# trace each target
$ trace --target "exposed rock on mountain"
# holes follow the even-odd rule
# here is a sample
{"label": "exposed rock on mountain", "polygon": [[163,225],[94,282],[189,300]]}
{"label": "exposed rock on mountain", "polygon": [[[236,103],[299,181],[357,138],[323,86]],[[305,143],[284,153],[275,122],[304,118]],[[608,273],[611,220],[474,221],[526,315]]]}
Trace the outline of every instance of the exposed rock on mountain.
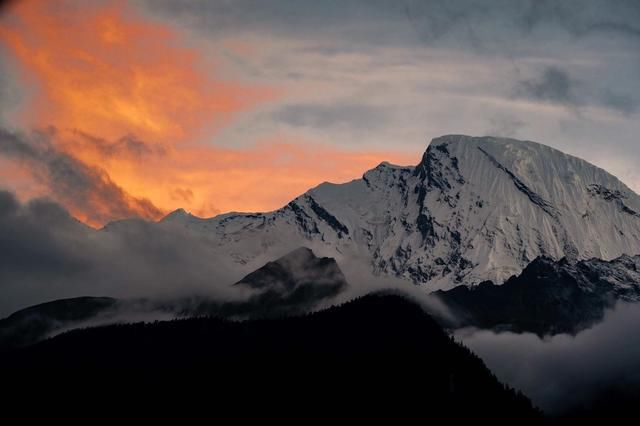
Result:
{"label": "exposed rock on mountain", "polygon": [[500,286],[488,281],[472,287],[462,286],[446,291],[438,291],[434,293],[452,310],[457,321],[447,324],[452,327],[462,327],[469,326],[502,330],[535,332],[539,335],[561,333],[576,333],[602,320],[605,310],[613,307],[617,301],[640,302],[640,256],[633,257],[624,255],[609,262],[596,259],[573,262],[563,259],[557,262],[545,257],[536,258],[519,276],[513,276]]}

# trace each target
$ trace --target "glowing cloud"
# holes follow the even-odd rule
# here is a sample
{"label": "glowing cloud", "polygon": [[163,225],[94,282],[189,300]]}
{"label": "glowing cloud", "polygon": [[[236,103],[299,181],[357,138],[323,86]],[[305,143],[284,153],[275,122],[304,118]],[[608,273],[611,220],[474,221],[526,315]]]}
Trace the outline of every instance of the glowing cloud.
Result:
{"label": "glowing cloud", "polygon": [[[207,216],[230,210],[270,210],[280,206],[299,193],[324,180],[348,180],[383,160],[406,162],[413,160],[393,153],[352,153],[312,142],[270,137],[251,148],[232,150],[194,141],[212,138],[218,128],[227,124],[237,113],[249,110],[283,94],[278,89],[216,78],[215,62],[196,49],[185,47],[176,31],[164,24],[148,20],[123,1],[107,2],[76,2],[28,0],[13,3],[1,18],[0,39],[24,71],[22,83],[31,89],[32,96],[19,114],[21,127],[45,128],[53,125],[58,130],[47,132],[47,145],[58,155],[70,162],[118,195],[121,206],[111,205],[113,198],[84,193],[92,202],[88,204],[67,198],[47,172],[38,173],[32,186],[24,185],[25,171],[35,165],[25,161],[21,173],[2,173],[3,180],[21,179],[19,194],[39,192],[54,197],[80,219],[94,226],[130,215],[154,220],[176,207],[184,207],[198,215]],[[250,46],[244,46],[244,51],[251,52]],[[46,164],[39,169],[50,171]]]}
{"label": "glowing cloud", "polygon": [[196,50],[180,47],[178,37],[169,27],[144,21],[121,1],[110,3],[45,1],[29,0],[17,2],[3,22],[2,40],[9,46],[40,90],[24,119],[29,124],[62,123],[69,128],[79,129],[108,138],[116,138],[128,133],[134,133],[144,139],[185,140],[204,125],[219,125],[233,113],[263,101],[271,95],[272,91],[209,78],[198,70],[200,57]]}

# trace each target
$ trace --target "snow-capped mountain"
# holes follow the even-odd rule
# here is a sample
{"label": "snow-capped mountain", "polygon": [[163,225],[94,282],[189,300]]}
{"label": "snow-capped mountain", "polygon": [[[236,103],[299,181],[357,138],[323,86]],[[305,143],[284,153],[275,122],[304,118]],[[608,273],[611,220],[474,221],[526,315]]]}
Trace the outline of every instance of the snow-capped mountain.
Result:
{"label": "snow-capped mountain", "polygon": [[273,212],[249,214],[229,213],[209,219],[196,218],[179,209],[161,222],[182,225],[209,237],[217,249],[219,260],[244,273],[299,246],[311,246],[318,255],[334,257],[341,265],[357,258],[374,275],[400,278],[418,284],[424,284],[429,291],[489,280],[500,283],[512,275],[520,273],[526,265],[539,256],[574,259],[598,258],[609,260],[623,255],[640,253],[640,197],[609,173],[585,161],[538,143],[501,138],[450,135],[433,139],[417,167],[404,167],[383,163],[364,174],[362,178],[343,184],[323,183],[298,197],[282,208]]}

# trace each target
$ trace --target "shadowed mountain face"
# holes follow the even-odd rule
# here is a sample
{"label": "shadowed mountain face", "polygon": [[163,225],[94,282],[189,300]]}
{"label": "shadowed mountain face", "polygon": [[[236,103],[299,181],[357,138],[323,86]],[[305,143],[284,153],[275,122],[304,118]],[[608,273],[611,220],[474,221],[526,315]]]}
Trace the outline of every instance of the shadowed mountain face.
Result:
{"label": "shadowed mountain face", "polygon": [[75,325],[111,310],[117,310],[118,300],[111,298],[89,297],[81,297],[70,299],[58,300],[30,307],[17,312],[4,319],[0,320],[0,348],[22,346],[30,344],[42,339],[50,333],[65,327]]}
{"label": "shadowed mountain face", "polygon": [[[143,324],[117,325],[72,331],[32,346],[0,356],[0,368],[13,370],[38,366],[41,370],[65,368],[70,373],[92,369],[133,367],[149,371],[170,368],[198,368],[198,378],[211,373],[216,378],[210,382],[219,387],[225,383],[245,380],[249,390],[257,378],[267,376],[271,383],[286,383],[288,391],[302,392],[306,397],[317,396],[324,391],[317,383],[342,383],[331,391],[332,398],[342,395],[350,399],[386,395],[388,404],[395,395],[421,402],[413,406],[432,415],[454,406],[464,406],[467,413],[485,420],[498,419],[511,420],[526,424],[540,418],[526,398],[500,384],[480,360],[467,349],[456,343],[418,306],[398,296],[370,295],[345,304],[305,316],[280,319],[234,322],[210,318],[200,318]],[[259,395],[270,400],[279,398],[280,392]],[[330,404],[323,409],[333,409]]]}
{"label": "shadowed mountain face", "polygon": [[347,281],[333,258],[318,258],[310,249],[302,247],[288,253],[274,261],[268,263],[238,281],[233,285],[246,291],[246,298],[236,301],[223,301],[204,298],[195,298],[188,304],[175,304],[181,316],[210,315],[227,318],[269,318],[307,313],[317,307],[320,303],[330,301],[347,287]]}
{"label": "shadowed mountain face", "polygon": [[596,259],[574,262],[570,262],[565,259],[557,262],[545,257],[536,258],[519,276],[514,276],[500,286],[488,281],[472,287],[460,286],[448,291],[438,291],[434,293],[454,312],[457,322],[446,324],[455,327],[469,326],[521,332],[530,331],[539,335],[561,333],[576,333],[602,320],[605,310],[613,307],[616,301],[636,302],[640,300],[640,256],[622,256],[609,262]]}
{"label": "shadowed mountain face", "polygon": [[32,344],[50,335],[81,326],[108,324],[117,322],[130,321],[134,318],[152,320],[205,315],[226,318],[241,318],[274,317],[307,313],[322,302],[329,301],[347,287],[346,279],[334,259],[316,257],[310,249],[299,248],[249,274],[234,285],[246,288],[247,296],[243,300],[227,301],[195,296],[187,298],[165,299],[130,299],[124,300],[102,297],[82,297],[58,300],[30,307],[15,313],[0,321],[0,350]]}
{"label": "shadowed mountain face", "polygon": [[314,255],[313,251],[305,247],[301,247],[249,274],[234,285],[239,286],[245,286],[255,290],[275,293],[284,298],[300,299],[301,303],[308,299],[317,300],[328,297],[334,296],[346,288],[347,284],[345,277],[334,259],[326,257],[319,258]]}

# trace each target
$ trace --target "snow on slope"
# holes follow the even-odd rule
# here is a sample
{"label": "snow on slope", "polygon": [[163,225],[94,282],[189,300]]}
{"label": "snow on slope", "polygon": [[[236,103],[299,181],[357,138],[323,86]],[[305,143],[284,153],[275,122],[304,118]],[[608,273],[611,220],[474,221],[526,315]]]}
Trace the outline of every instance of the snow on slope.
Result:
{"label": "snow on slope", "polygon": [[384,163],[365,173],[362,179],[343,184],[324,183],[298,197],[282,208],[273,212],[249,214],[229,213],[209,219],[196,218],[183,211],[175,211],[160,223],[180,224],[203,234],[217,247],[217,258],[243,274],[300,246],[312,247],[319,255],[335,257],[342,267],[356,258],[368,272],[380,277],[397,278],[425,286],[428,291],[475,283],[488,279],[498,283],[519,272],[536,257],[580,259],[595,257],[607,260],[626,254],[640,254],[640,197],[609,173],[586,162],[541,144],[510,139],[449,135],[434,139],[417,167],[402,167]]}

